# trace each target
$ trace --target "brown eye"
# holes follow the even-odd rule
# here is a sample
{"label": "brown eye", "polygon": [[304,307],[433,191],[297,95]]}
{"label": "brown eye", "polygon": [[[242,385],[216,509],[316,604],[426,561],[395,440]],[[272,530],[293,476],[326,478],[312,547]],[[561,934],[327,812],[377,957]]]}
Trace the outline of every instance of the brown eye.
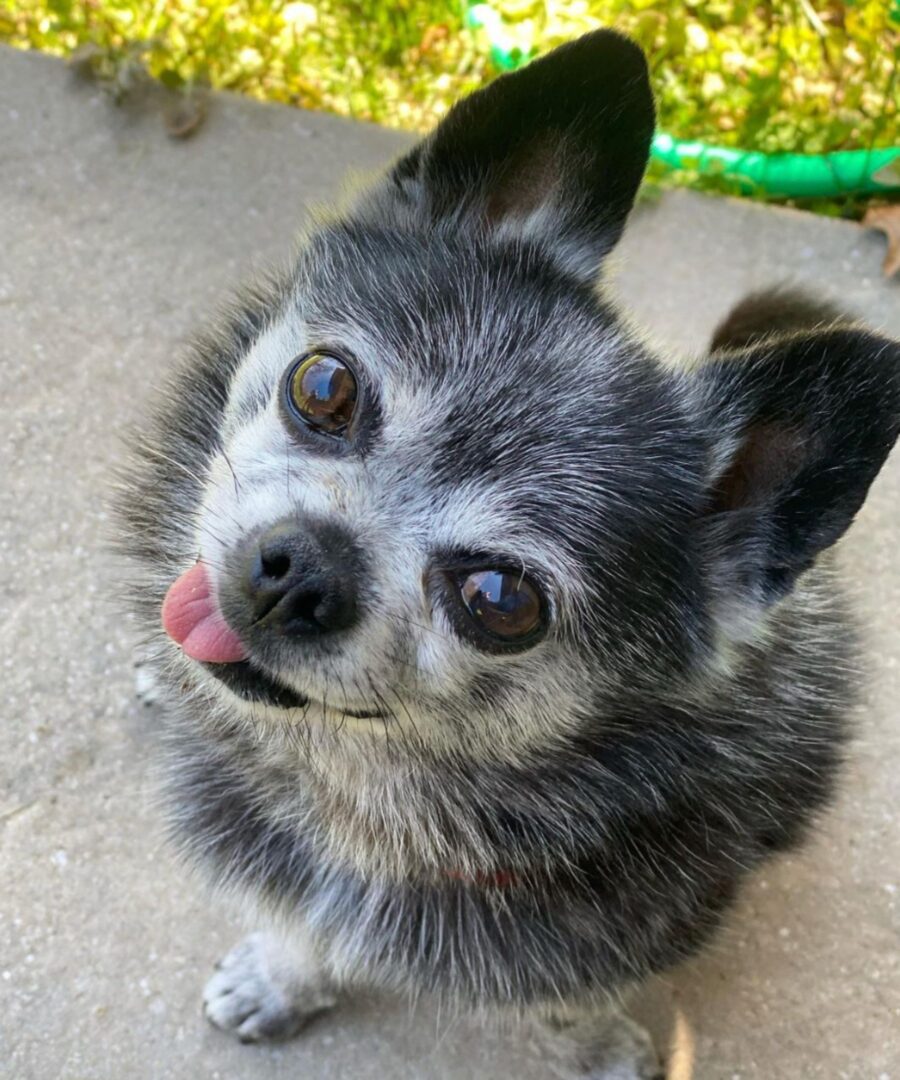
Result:
{"label": "brown eye", "polygon": [[463,602],[471,617],[488,633],[507,642],[517,642],[529,637],[542,625],[542,604],[540,595],[535,587],[520,572],[499,570],[484,570],[472,573],[461,579],[461,593]]}
{"label": "brown eye", "polygon": [[334,435],[339,435],[349,426],[353,416],[358,394],[357,380],[350,367],[343,360],[327,354],[313,353],[296,365],[289,376],[287,384],[287,397],[294,412],[312,428]]}

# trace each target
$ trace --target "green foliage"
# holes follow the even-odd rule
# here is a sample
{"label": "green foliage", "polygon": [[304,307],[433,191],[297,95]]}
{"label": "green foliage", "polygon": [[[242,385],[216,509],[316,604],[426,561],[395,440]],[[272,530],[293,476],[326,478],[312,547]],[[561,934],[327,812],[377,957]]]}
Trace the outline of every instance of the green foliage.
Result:
{"label": "green foliage", "polygon": [[[145,72],[176,89],[202,84],[410,129],[425,130],[460,96],[496,75],[487,31],[468,28],[463,7],[448,0],[321,0],[315,3],[285,0],[0,0],[0,40],[65,56],[74,54],[118,96]],[[896,0],[789,0],[767,3],[744,0],[500,0],[494,5],[513,41],[524,53],[540,53],[591,28],[610,24],[637,38],[648,54],[662,128],[676,135],[766,151],[818,152],[900,143],[898,62],[900,58],[900,3]],[[699,183],[691,174],[674,174],[664,182]]]}
{"label": "green foliage", "polygon": [[74,54],[116,93],[126,90],[140,68],[173,89],[202,83],[264,99],[322,109],[412,130],[428,127],[458,93],[470,90],[489,78],[488,63],[479,56],[475,40],[463,31],[458,8],[435,0],[405,0],[387,5],[373,0],[327,0],[315,4],[288,0],[34,0],[0,0],[0,40],[64,56]]}

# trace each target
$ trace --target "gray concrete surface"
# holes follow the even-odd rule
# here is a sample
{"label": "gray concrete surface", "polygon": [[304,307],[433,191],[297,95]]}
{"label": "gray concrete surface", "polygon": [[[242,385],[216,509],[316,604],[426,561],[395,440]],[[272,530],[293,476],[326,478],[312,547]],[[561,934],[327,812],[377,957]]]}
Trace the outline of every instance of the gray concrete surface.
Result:
{"label": "gray concrete surface", "polygon": [[[175,862],[160,834],[146,745],[147,716],[131,701],[130,628],[112,606],[104,495],[122,427],[136,417],[179,343],[224,291],[261,261],[286,256],[305,204],[332,196],[346,167],[375,168],[406,143],[401,135],[286,109],[217,97],[205,128],[184,144],[167,140],[154,104],[118,110],[52,60],[0,51],[0,365],[3,413],[0,446],[0,649],[3,739],[0,779],[0,1074],[18,1078],[324,1078],[538,1079],[548,1074],[518,1037],[438,1015],[426,1004],[411,1016],[403,1003],[365,999],[322,1021],[297,1043],[272,1049],[238,1046],[201,1020],[198,992],[211,964],[238,934],[238,919]],[[895,455],[842,552],[868,630],[874,675],[840,801],[809,848],[770,867],[756,879],[714,951],[655,985],[640,1004],[664,1046],[673,1038],[672,1080],[900,1079],[900,728],[896,715],[900,684],[900,460]],[[809,283],[900,335],[900,286],[879,280],[883,238],[850,225],[686,194],[639,208],[616,260],[620,294],[658,340],[674,350],[700,349],[717,317],[746,289],[781,277]]]}

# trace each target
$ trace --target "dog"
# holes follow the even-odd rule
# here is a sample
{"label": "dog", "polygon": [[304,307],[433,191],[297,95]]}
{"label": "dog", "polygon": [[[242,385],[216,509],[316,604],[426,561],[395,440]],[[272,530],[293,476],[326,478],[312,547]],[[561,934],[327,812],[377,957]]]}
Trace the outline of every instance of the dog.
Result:
{"label": "dog", "polygon": [[355,984],[434,994],[457,1007],[501,1011],[541,1025],[558,1068],[594,1078],[662,1076],[649,1036],[620,1007],[627,991],[708,943],[746,877],[765,859],[798,843],[833,791],[859,679],[853,629],[834,572],[831,548],[851,523],[900,431],[900,346],[802,295],[781,290],[752,296],[721,323],[704,361],[680,368],[655,358],[602,290],[602,267],[624,228],[647,162],[655,115],[643,53],[628,39],[603,29],[565,45],[457,103],[436,129],[339,215],[317,223],[289,271],[247,291],[214,329],[194,342],[137,439],[118,505],[135,606],[145,628],[163,704],[170,817],[175,839],[216,885],[247,898],[265,926],[226,956],[203,995],[209,1020],[246,1041],[290,1037]]}

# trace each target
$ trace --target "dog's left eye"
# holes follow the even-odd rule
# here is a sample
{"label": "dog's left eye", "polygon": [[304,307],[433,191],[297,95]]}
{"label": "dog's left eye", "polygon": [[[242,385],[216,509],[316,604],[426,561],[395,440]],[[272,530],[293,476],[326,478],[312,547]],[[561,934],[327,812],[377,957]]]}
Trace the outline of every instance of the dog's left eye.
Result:
{"label": "dog's left eye", "polygon": [[358,385],[356,377],[348,364],[340,358],[324,353],[312,353],[302,358],[293,365],[289,372],[286,385],[286,396],[293,412],[310,427],[331,435],[342,435],[349,426],[354,414],[358,396]]}

